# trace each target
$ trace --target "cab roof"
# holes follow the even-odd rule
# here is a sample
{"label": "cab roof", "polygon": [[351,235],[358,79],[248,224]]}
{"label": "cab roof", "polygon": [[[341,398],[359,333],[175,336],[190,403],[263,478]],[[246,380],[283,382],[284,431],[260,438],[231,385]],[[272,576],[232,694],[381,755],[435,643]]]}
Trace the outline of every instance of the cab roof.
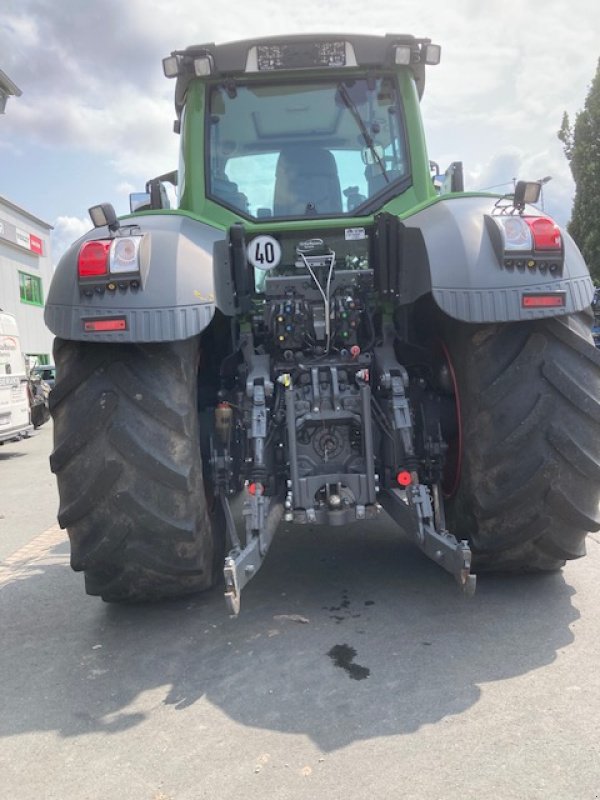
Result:
{"label": "cab roof", "polygon": [[[407,65],[413,73],[419,97],[423,96],[425,80],[424,48],[431,43],[431,39],[419,38],[405,34],[367,35],[362,34],[326,33],[320,34],[305,34],[264,37],[219,44],[209,43],[190,46],[183,50],[175,50],[163,62],[167,77],[177,77],[175,93],[175,104],[178,116],[180,116],[189,84],[194,78],[199,77],[196,61],[204,59],[207,71],[202,71],[199,76],[209,78],[229,78],[263,74],[267,79],[275,72],[290,75],[307,69],[320,70],[325,74],[329,69],[349,67],[380,68],[396,66],[396,47],[403,46],[410,48],[410,61]],[[174,66],[175,71],[167,72],[166,61]]]}

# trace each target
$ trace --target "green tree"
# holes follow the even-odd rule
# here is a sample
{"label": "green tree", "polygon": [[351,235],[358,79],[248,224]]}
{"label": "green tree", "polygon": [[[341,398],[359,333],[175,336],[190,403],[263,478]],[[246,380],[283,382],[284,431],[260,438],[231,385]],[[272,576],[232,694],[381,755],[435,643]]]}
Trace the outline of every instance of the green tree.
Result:
{"label": "green tree", "polygon": [[596,284],[600,284],[600,60],[585,102],[583,110],[577,113],[574,125],[571,126],[568,114],[564,113],[558,136],[562,143],[576,186],[576,190],[571,219],[568,225],[568,230],[580,248]]}

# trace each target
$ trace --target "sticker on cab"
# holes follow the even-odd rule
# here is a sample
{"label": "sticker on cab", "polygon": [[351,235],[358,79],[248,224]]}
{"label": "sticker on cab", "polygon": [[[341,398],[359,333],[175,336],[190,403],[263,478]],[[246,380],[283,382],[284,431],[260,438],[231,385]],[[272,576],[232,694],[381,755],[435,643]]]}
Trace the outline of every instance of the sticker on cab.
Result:
{"label": "sticker on cab", "polygon": [[254,238],[248,243],[246,251],[248,260],[255,269],[266,271],[270,270],[278,266],[281,260],[282,253],[280,244],[274,237],[267,235],[261,235]]}
{"label": "sticker on cab", "polygon": [[349,228],[345,229],[345,240],[347,241],[362,240],[366,238],[365,228],[361,227],[357,228]]}

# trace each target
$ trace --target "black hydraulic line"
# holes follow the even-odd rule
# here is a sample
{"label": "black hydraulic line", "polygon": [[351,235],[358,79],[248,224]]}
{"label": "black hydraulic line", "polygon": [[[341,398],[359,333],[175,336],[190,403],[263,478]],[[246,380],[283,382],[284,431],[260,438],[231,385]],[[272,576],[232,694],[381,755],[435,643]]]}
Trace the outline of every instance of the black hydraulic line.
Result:
{"label": "black hydraulic line", "polygon": [[286,412],[286,423],[288,438],[288,450],[289,456],[290,474],[292,486],[292,496],[295,497],[299,489],[299,480],[297,456],[297,448],[295,410],[293,385],[291,383],[285,390]]}
{"label": "black hydraulic line", "polygon": [[361,409],[363,421],[363,441],[367,487],[368,502],[372,504],[376,502],[375,476],[374,469],[374,453],[370,398],[371,392],[369,385],[361,382],[360,389]]}

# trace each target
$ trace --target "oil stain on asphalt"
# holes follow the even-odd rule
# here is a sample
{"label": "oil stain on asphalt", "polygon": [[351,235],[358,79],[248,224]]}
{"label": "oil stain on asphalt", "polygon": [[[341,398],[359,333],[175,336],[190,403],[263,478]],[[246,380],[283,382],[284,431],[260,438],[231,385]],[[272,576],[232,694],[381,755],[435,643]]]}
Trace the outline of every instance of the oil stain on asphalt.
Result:
{"label": "oil stain on asphalt", "polygon": [[334,645],[327,654],[333,661],[335,666],[345,670],[351,679],[356,680],[365,680],[370,674],[370,669],[351,662],[353,662],[356,655],[356,650],[347,644]]}

